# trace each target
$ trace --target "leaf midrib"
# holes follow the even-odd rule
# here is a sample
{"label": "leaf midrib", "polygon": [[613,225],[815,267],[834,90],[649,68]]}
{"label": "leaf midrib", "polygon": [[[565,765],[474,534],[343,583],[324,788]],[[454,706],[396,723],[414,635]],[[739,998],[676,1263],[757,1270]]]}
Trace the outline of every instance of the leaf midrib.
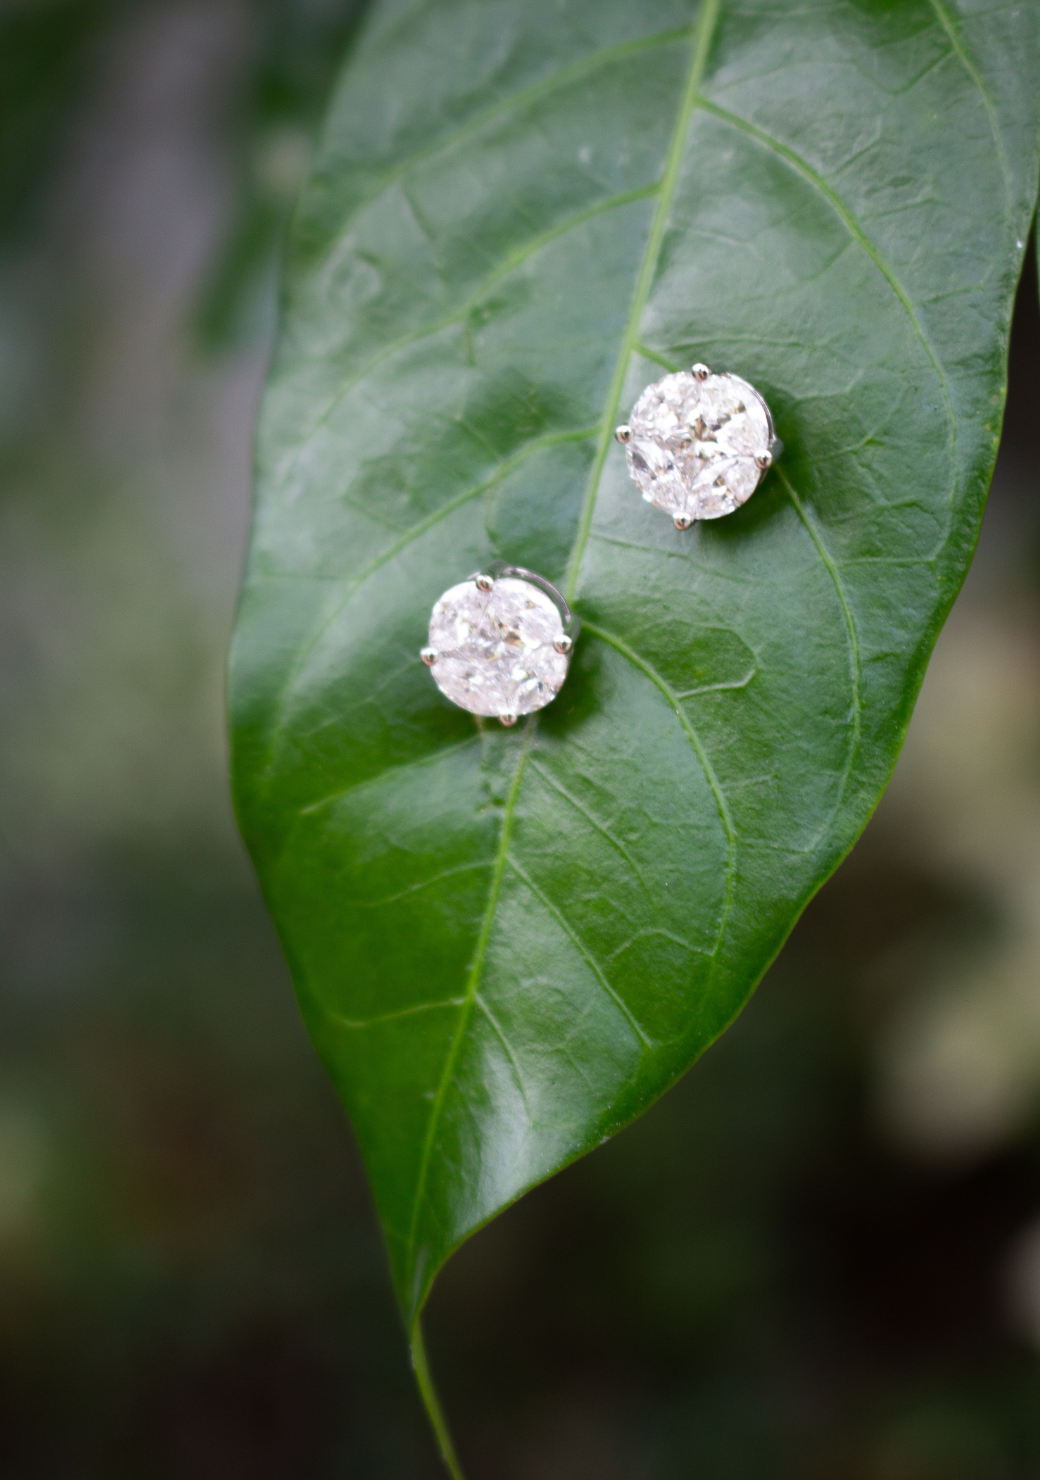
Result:
{"label": "leaf midrib", "polygon": [[[471,967],[467,978],[463,1003],[432,1107],[420,1161],[405,1256],[405,1266],[412,1277],[419,1218],[427,1181],[434,1140],[454,1067],[476,1000],[486,950],[506,868],[515,810],[525,763],[537,722],[532,716],[526,723],[518,760],[506,803],[488,898]],[[422,1301],[420,1297],[414,1316],[416,1323]]]}
{"label": "leaf midrib", "polygon": [[653,282],[682,163],[689,122],[697,103],[720,8],[720,0],[703,0],[701,13],[694,35],[691,62],[670,144],[655,211],[641,265],[620,351],[608,393],[600,437],[569,563],[564,588],[568,601],[574,600],[581,563],[590,533],[600,481],[611,441],[631,357],[638,343],[640,323]]}
{"label": "leaf midrib", "polygon": [[[698,96],[719,11],[721,0],[704,0],[694,36],[692,56],[658,194],[658,200],[636,283],[636,288],[607,401],[599,443],[569,563],[565,591],[572,600],[581,560],[588,539],[598,488],[609,445],[612,423],[616,416],[631,355],[638,340],[639,325],[653,281],[682,162],[687,131]],[[431,1111],[417,1179],[405,1259],[409,1280],[414,1278],[415,1244],[433,1144],[454,1065],[476,1000],[485,955],[507,863],[513,818],[528,749],[537,721],[533,716],[526,721],[524,741],[504,815],[489,896],[466,989],[465,998]],[[426,1291],[417,1298],[414,1319],[416,1323]],[[636,1029],[645,1047],[646,1037],[640,1028]]]}

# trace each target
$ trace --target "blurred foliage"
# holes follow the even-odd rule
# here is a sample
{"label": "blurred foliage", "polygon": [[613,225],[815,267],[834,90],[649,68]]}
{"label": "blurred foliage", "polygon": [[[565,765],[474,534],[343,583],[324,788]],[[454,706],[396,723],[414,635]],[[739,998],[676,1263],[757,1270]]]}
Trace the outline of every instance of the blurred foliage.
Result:
{"label": "blurred foliage", "polygon": [[115,22],[137,0],[8,0],[0,19],[0,239],[25,226],[59,156],[63,135],[89,82],[90,66],[101,33]]}
{"label": "blurred foliage", "polygon": [[[243,29],[247,36],[247,62],[229,100],[229,142],[238,162],[238,181],[230,229],[202,292],[197,314],[204,342],[217,348],[255,330],[271,297],[275,260],[285,223],[307,163],[311,140],[345,49],[363,11],[366,0],[243,0]],[[8,0],[0,18],[0,243],[32,230],[77,112],[90,88],[105,41],[134,13],[156,8],[156,0]]]}
{"label": "blurred foliage", "polygon": [[258,39],[246,94],[240,145],[242,186],[237,220],[223,255],[204,294],[199,316],[203,339],[212,346],[227,344],[248,331],[258,304],[273,300],[276,256],[290,209],[307,167],[311,140],[349,39],[363,11],[366,0],[252,0],[257,13]]}
{"label": "blurred foliage", "polygon": [[[266,346],[200,363],[188,332],[248,194],[241,171],[260,135],[244,118],[258,10],[235,0],[157,0],[95,9],[37,111],[27,81],[18,117],[51,120],[33,133],[53,208],[21,195],[18,263],[0,263],[0,419],[21,449],[4,463],[0,525],[0,1171],[0,1476],[15,1480],[434,1480],[441,1473],[416,1400],[382,1246],[346,1122],[300,1025],[287,975],[231,821],[224,777],[222,668],[247,520],[250,424]],[[811,907],[745,1015],[675,1091],[614,1142],[525,1199],[449,1263],[429,1311],[429,1345],[473,1480],[1032,1480],[1040,1466],[1040,792],[1040,520],[1033,424],[1040,399],[1040,319],[1032,276],[1019,303],[1005,444],[976,566],[938,649],[894,784],[860,846]],[[167,79],[169,119],[214,98],[214,129],[148,136],[127,72]],[[219,164],[219,210],[203,204],[196,156]],[[231,15],[241,71],[205,38]],[[7,5],[7,25],[86,6]],[[958,1031],[966,1002],[982,1011],[987,1033]],[[111,130],[90,122],[102,87]]]}

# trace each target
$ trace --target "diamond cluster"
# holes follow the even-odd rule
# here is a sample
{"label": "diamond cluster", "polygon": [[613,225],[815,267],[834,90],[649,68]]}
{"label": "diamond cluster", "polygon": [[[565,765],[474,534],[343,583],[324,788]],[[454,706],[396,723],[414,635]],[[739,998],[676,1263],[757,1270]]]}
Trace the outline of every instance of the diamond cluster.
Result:
{"label": "diamond cluster", "polygon": [[625,445],[629,471],[646,501],[671,513],[680,529],[696,520],[717,518],[729,514],[750,498],[771,461],[775,434],[766,402],[748,382],[732,374],[711,374],[705,366],[697,365],[692,372],[672,373],[647,387],[634,405],[628,426],[618,428],[618,439]]}
{"label": "diamond cluster", "polygon": [[452,587],[434,605],[429,628],[429,648],[423,653],[438,687],[454,703],[475,714],[507,719],[538,710],[554,699],[566,677],[569,658],[555,644],[568,648],[560,612],[550,597],[525,579],[502,576],[483,589],[474,578]]}

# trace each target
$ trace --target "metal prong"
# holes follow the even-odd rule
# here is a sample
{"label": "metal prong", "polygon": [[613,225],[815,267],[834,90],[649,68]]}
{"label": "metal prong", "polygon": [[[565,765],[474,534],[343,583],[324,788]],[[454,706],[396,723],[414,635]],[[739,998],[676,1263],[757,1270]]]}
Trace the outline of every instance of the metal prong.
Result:
{"label": "metal prong", "polygon": [[711,373],[709,366],[699,362],[693,365],[692,370],[693,375],[699,380],[703,381],[707,379]]}
{"label": "metal prong", "polygon": [[512,713],[507,713],[499,715],[500,722],[503,726],[510,727],[514,725],[517,721],[517,715]]}
{"label": "metal prong", "polygon": [[437,654],[433,648],[427,647],[421,650],[420,655],[422,662],[428,666],[432,666],[436,659]]}
{"label": "metal prong", "polygon": [[486,593],[491,591],[494,586],[494,582],[493,578],[485,573],[478,573],[475,578],[475,582],[479,590]]}
{"label": "metal prong", "polygon": [[618,442],[625,445],[631,438],[631,429],[626,423],[616,427],[615,436]]}
{"label": "metal prong", "polygon": [[762,471],[768,470],[773,461],[772,453],[768,451],[766,453],[756,456],[755,461],[758,468]]}
{"label": "metal prong", "polygon": [[676,528],[681,531],[689,529],[695,521],[690,516],[676,515],[673,522]]}
{"label": "metal prong", "polygon": [[573,647],[573,641],[571,637],[565,634],[553,642],[554,649],[559,653],[565,655],[570,653]]}

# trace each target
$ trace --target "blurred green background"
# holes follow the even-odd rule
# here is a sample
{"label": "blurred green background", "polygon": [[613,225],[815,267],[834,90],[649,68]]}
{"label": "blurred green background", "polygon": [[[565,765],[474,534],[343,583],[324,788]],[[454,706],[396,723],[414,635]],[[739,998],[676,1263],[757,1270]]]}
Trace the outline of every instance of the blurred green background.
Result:
{"label": "blurred green background", "polygon": [[[226,799],[222,667],[248,521],[250,429],[273,326],[275,251],[325,92],[357,17],[354,0],[4,0],[0,7],[0,802],[0,1478],[12,1480],[332,1480],[440,1475],[410,1376],[379,1237],[348,1127],[304,1034]],[[976,565],[939,644],[894,782],[864,840],[811,907],[745,1015],[673,1093],[614,1142],[533,1194],[474,1240],[446,1270],[428,1311],[428,1344],[471,1480],[1034,1480],[1040,1472],[1040,500],[1040,322],[1032,257],[1018,301],[1006,435]]]}

